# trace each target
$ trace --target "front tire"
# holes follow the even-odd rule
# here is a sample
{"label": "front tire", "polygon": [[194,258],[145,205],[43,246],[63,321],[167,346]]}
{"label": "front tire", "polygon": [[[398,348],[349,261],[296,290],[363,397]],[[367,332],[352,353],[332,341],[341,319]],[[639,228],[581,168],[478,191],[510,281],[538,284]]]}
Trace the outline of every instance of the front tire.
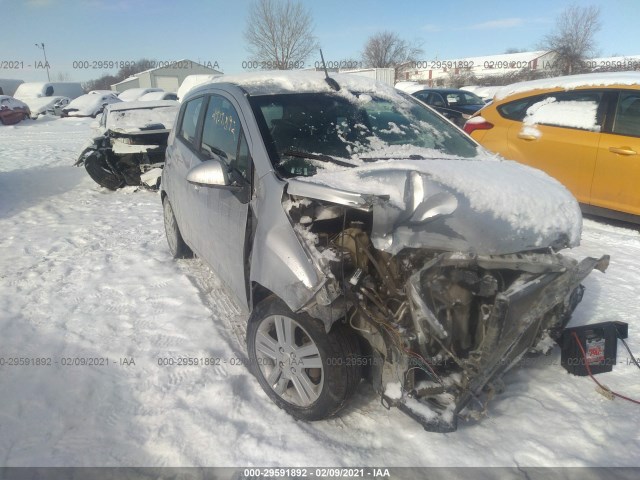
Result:
{"label": "front tire", "polygon": [[343,408],[361,380],[362,374],[359,362],[359,345],[353,331],[340,324],[335,324],[328,334],[323,323],[305,313],[294,313],[278,297],[272,296],[259,303],[252,313],[247,330],[247,347],[251,369],[263,389],[273,402],[296,418],[309,421],[325,419],[336,414]]}
{"label": "front tire", "polygon": [[193,256],[192,251],[184,241],[178,226],[170,203],[167,197],[165,196],[162,201],[163,205],[165,232],[170,252],[174,258],[189,258]]}

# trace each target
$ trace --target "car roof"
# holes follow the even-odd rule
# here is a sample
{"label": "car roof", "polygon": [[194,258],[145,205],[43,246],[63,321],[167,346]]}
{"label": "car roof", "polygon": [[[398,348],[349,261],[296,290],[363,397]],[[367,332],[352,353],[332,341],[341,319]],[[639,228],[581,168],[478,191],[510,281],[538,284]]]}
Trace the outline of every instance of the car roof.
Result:
{"label": "car roof", "polygon": [[[295,93],[317,93],[324,92],[341,94],[331,88],[325,79],[325,73],[313,71],[266,71],[264,72],[256,72],[234,75],[225,75],[214,78],[209,81],[190,90],[186,98],[191,97],[212,87],[224,84],[228,84],[238,86],[251,95],[265,95]],[[397,95],[396,91],[391,87],[364,76],[348,74],[332,74],[329,76],[340,85],[342,90],[369,93],[379,93],[391,95]]]}
{"label": "car roof", "polygon": [[108,105],[108,106],[104,108],[110,111],[119,111],[137,109],[147,109],[161,107],[168,107],[175,106],[179,105],[179,102],[172,100],[161,100],[157,101],[137,101],[121,102]]}
{"label": "car roof", "polygon": [[501,100],[505,98],[522,94],[537,90],[568,90],[580,88],[630,86],[640,87],[640,72],[606,72],[602,73],[592,73],[549,78],[516,83],[502,87],[495,94],[495,100]]}

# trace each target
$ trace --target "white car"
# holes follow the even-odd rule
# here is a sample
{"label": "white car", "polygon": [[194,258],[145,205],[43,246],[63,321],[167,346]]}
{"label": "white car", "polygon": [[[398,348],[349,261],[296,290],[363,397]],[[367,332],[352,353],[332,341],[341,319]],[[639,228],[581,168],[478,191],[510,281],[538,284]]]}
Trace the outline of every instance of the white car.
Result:
{"label": "white car", "polygon": [[70,97],[60,96],[54,96],[50,97],[41,97],[29,99],[28,103],[31,111],[31,118],[35,120],[38,116],[47,114],[49,115],[60,116],[62,115],[62,111],[71,101]]}
{"label": "white car", "polygon": [[152,92],[163,92],[164,90],[160,88],[133,88],[126,90],[117,96],[123,101],[135,101],[139,99],[143,95]]}
{"label": "white car", "polygon": [[68,104],[69,105],[62,110],[62,117],[68,117],[72,116],[77,117],[92,117],[94,118],[103,111],[105,106],[111,104],[123,101],[113,93],[109,93],[107,94],[87,94],[77,98]]}
{"label": "white car", "polygon": [[178,99],[176,92],[170,92],[160,91],[158,92],[152,92],[146,93],[139,97],[137,101],[149,101],[170,100],[174,100],[174,101]]}

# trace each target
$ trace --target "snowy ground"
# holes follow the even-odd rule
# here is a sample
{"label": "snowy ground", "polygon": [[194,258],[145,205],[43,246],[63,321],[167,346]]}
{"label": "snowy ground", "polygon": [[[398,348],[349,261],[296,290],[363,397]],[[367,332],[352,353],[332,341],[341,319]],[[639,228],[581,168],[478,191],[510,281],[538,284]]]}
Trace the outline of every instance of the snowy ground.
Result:
{"label": "snowy ground", "polygon": [[[640,466],[640,421],[638,406],[618,399],[612,402],[597,394],[590,379],[570,376],[559,365],[559,350],[511,371],[506,377],[507,389],[490,404],[489,416],[478,423],[462,423],[457,433],[431,434],[398,411],[385,411],[367,384],[362,384],[351,407],[340,418],[310,424],[295,421],[271,403],[241,363],[243,354],[228,324],[238,313],[215,277],[197,260],[173,262],[165,245],[159,195],[130,189],[112,193],[97,186],[82,169],[71,166],[90,133],[88,119],[39,120],[0,129],[0,363],[0,454],[0,466],[244,466],[248,465],[437,466]],[[639,356],[640,234],[635,230],[587,220],[578,256],[610,254],[612,258],[608,273],[594,272],[587,280],[585,298],[573,317],[572,325],[611,320],[630,322],[630,348]],[[640,373],[619,344],[619,365],[599,379],[618,392],[640,398]],[[158,366],[158,359],[177,356],[220,358],[225,363],[208,367]],[[52,365],[8,365],[11,358],[51,359]],[[76,359],[103,359],[104,365],[62,365]]]}

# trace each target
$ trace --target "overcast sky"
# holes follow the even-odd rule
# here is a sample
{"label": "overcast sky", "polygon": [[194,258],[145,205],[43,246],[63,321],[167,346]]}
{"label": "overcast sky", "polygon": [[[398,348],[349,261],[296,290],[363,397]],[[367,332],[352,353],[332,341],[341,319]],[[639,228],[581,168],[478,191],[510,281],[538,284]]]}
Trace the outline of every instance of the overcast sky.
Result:
{"label": "overcast sky", "polygon": [[[46,71],[34,67],[43,60],[42,51],[34,44],[44,42],[53,79],[58,72],[68,74],[70,80],[85,81],[116,70],[74,68],[74,62],[115,61],[132,61],[143,57],[163,62],[186,58],[212,65],[217,64],[224,73],[242,73],[242,62],[248,59],[243,34],[251,2],[247,0],[177,1],[141,0],[0,0],[0,68],[0,78],[18,78],[28,81],[46,81]],[[409,40],[421,41],[424,49],[423,60],[447,59],[504,53],[507,48],[535,49],[544,35],[552,29],[557,15],[573,1],[569,0],[504,1],[492,0],[429,1],[425,0],[305,0],[313,15],[315,31],[327,60],[337,61],[359,57],[367,37],[380,30],[390,30]],[[601,7],[602,30],[596,35],[601,56],[640,54],[640,45],[637,20],[640,13],[640,0],[592,0],[584,3]],[[320,56],[315,54],[307,63],[313,64]]]}

